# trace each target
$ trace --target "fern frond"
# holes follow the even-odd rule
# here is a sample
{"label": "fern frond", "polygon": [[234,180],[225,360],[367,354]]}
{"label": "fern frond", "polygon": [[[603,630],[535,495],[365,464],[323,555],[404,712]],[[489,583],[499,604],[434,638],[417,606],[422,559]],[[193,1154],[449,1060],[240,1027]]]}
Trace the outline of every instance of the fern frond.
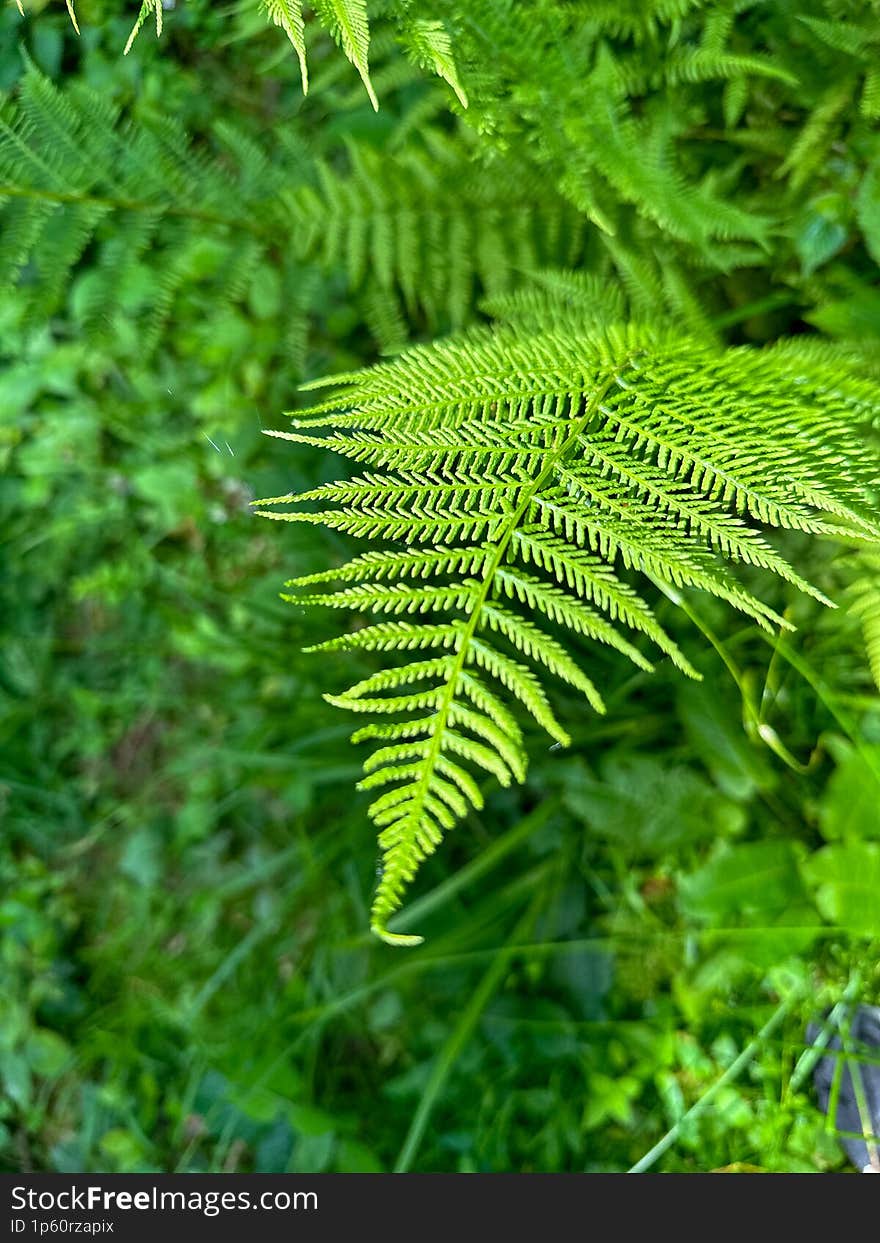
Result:
{"label": "fern frond", "polygon": [[314,6],[318,16],[360,75],[374,110],[378,111],[378,102],[370,78],[368,63],[370,35],[366,0],[314,0]]}
{"label": "fern frond", "polygon": [[139,12],[125,45],[123,54],[127,56],[146,20],[152,15],[155,21],[157,39],[161,37],[163,28],[163,5],[162,0],[142,0]]}
{"label": "fern frond", "polygon": [[401,617],[330,641],[329,647],[423,653],[406,664],[382,669],[329,700],[353,711],[395,718],[357,731],[356,738],[384,744],[368,766],[369,787],[385,790],[371,807],[384,859],[371,919],[376,935],[395,941],[387,925],[420,864],[479,799],[471,768],[505,782],[524,775],[525,760],[515,706],[562,745],[570,741],[542,682],[545,675],[560,679],[602,712],[602,693],[562,640],[611,645],[646,672],[652,665],[621,628],[650,641],[687,673],[696,673],[625,575],[635,571],[667,587],[701,589],[729,602],[769,629],[787,623],[741,583],[724,563],[752,565],[824,600],[765,538],[768,527],[876,539],[876,464],[855,427],[880,407],[879,388],[861,375],[840,376],[840,355],[801,346],[719,351],[704,341],[684,340],[636,325],[531,334],[520,325],[421,347],[363,373],[343,377],[338,395],[295,418],[295,426],[329,428],[329,436],[309,439],[373,467],[373,473],[270,502],[293,507],[275,516],[324,524],[364,536],[405,541],[406,548],[372,549],[333,571],[304,577],[301,586],[338,579],[344,586],[324,595],[297,597],[298,602]]}
{"label": "fern frond", "polygon": [[654,668],[638,651],[620,635],[613,625],[607,623],[579,600],[553,585],[537,579],[527,573],[499,568],[496,573],[500,591],[531,609],[544,614],[552,622],[575,633],[606,643],[626,656],[639,667],[650,672]]}
{"label": "fern frond", "polygon": [[[77,297],[86,329],[99,340],[122,322],[143,358],[152,352],[176,303],[186,289],[198,286],[211,313],[219,315],[244,297],[255,267],[265,259],[286,219],[280,189],[300,181],[306,171],[292,160],[275,159],[223,122],[216,127],[212,152],[195,145],[172,119],[145,115],[136,122],[97,94],[76,84],[61,92],[31,66],[22,79],[15,103],[0,110],[0,279],[17,285],[26,323],[37,327],[62,307],[85,250],[90,247],[89,270]],[[129,286],[141,287],[147,261],[152,276],[137,306],[124,300]],[[285,264],[280,280],[289,281],[289,267]]]}
{"label": "fern frond", "polygon": [[799,190],[808,182],[813,172],[825,158],[833,140],[836,123],[853,96],[853,78],[844,76],[843,80],[835,80],[826,90],[810,114],[792,146],[787,157],[779,169],[779,176],[790,175],[792,189]]}
{"label": "fern frond", "polygon": [[880,32],[866,28],[856,23],[839,20],[832,21],[805,15],[798,15],[797,19],[805,26],[823,43],[836,51],[859,57],[875,43],[880,43]]}
{"label": "fern frond", "polygon": [[449,33],[442,23],[436,20],[416,18],[403,28],[402,41],[412,60],[422,68],[429,68],[449,84],[463,107],[467,109],[468,99],[460,80]]}
{"label": "fern frond", "polygon": [[399,651],[422,650],[433,647],[445,647],[454,646],[458,643],[459,629],[455,624],[437,624],[414,626],[410,623],[380,623],[345,634],[305,649],[309,651],[329,651],[363,649],[371,651]]}
{"label": "fern frond", "polygon": [[880,690],[880,551],[871,547],[853,554],[850,564],[856,573],[846,592],[851,612],[858,618],[861,624],[870,669],[876,685]]}
{"label": "fern frond", "polygon": [[531,564],[552,574],[558,582],[574,590],[577,597],[588,601],[608,614],[611,623],[619,621],[636,631],[641,631],[685,673],[695,678],[699,676],[679,648],[658,623],[650,607],[629,584],[622,581],[605,561],[549,533],[540,526],[517,529],[514,538],[518,551],[518,558],[526,565]]}
{"label": "fern frond", "polygon": [[301,0],[262,0],[262,5],[269,20],[284,31],[296,53],[299,63],[303,94],[307,94],[309,85],[305,36],[305,22]]}
{"label": "fern frond", "polygon": [[489,554],[488,550],[476,548],[439,548],[433,549],[408,549],[404,551],[381,551],[369,552],[335,569],[311,574],[291,580],[284,585],[300,587],[333,580],[358,582],[407,577],[426,578],[448,573],[473,575],[479,573]]}
{"label": "fern frond", "polygon": [[604,328],[623,319],[628,308],[618,284],[608,279],[608,275],[553,269],[528,272],[528,284],[508,294],[483,299],[482,309],[496,321],[509,324],[527,333],[552,330],[580,332]]}
{"label": "fern frond", "polygon": [[583,251],[584,223],[573,209],[531,169],[519,161],[496,160],[486,169],[475,163],[471,144],[429,130],[420,143],[399,151],[393,161],[369,146],[349,145],[350,171],[344,174],[320,164],[318,186],[305,186],[289,199],[297,235],[302,238],[305,254],[345,269],[350,286],[398,294],[410,316],[423,311],[431,325],[463,326],[479,291],[493,298],[509,291],[517,271],[575,262]]}
{"label": "fern frond", "polygon": [[366,610],[396,615],[439,611],[446,612],[467,609],[475,590],[476,583],[458,583],[440,586],[433,585],[416,588],[397,583],[378,587],[367,584],[328,594],[288,598],[306,606],[319,605],[332,608],[347,608],[356,611]]}

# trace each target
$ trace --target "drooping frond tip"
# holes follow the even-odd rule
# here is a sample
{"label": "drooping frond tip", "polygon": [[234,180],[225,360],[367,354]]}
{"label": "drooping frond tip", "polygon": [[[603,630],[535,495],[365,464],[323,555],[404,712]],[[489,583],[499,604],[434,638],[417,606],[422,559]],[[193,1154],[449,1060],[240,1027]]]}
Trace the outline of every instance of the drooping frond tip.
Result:
{"label": "drooping frond tip", "polygon": [[375,744],[359,788],[372,792],[369,814],[378,829],[383,861],[372,909],[372,931],[394,946],[421,941],[387,929],[419,867],[457,823],[482,804],[484,781],[522,782],[527,765],[522,723],[530,721],[563,746],[571,740],[548,695],[548,683],[563,683],[602,713],[603,692],[581,664],[594,643],[609,647],[646,673],[653,667],[646,646],[690,676],[699,675],[659,620],[637,579],[710,592],[770,631],[789,623],[743,585],[732,569],[738,562],[759,568],[827,603],[766,538],[765,527],[876,540],[880,533],[872,508],[876,466],[855,429],[857,416],[880,406],[877,387],[843,373],[835,359],[809,347],[717,350],[703,342],[677,340],[636,325],[589,332],[482,331],[424,348],[345,379],[341,395],[295,418],[293,438],[324,445],[358,462],[360,474],[301,494],[259,502],[277,520],[314,523],[369,541],[369,549],[340,567],[290,583],[300,604],[377,617],[320,645],[321,649],[376,651],[399,658],[328,700],[369,719],[353,739]]}
{"label": "drooping frond tip", "polygon": [[151,14],[154,16],[157,38],[161,38],[163,27],[163,0],[142,0],[141,7],[124,48],[124,55],[128,55],[142,27]]}
{"label": "drooping frond tip", "polygon": [[[74,6],[73,0],[65,0],[66,6],[71,23],[77,35],[79,35],[80,31]],[[21,16],[25,16],[25,10],[21,0],[16,0],[16,5]]]}
{"label": "drooping frond tip", "polygon": [[[315,0],[311,6],[317,19],[341,48],[360,76],[372,107],[378,112],[379,104],[369,71],[370,27],[366,0]],[[464,108],[469,104],[459,77],[449,33],[441,22],[413,17],[403,8],[396,16],[398,25],[397,36],[405,51],[416,64],[443,79],[452,89]],[[262,0],[262,6],[269,20],[284,31],[294,48],[299,62],[303,92],[307,95],[309,86],[306,41],[306,22],[303,0]]]}
{"label": "drooping frond tip", "polygon": [[[369,74],[368,57],[370,37],[366,0],[315,0],[313,7],[319,20],[343,50],[347,58],[358,71],[374,110],[378,111],[378,101]],[[307,95],[309,86],[305,34],[305,20],[303,0],[263,0],[263,6],[270,21],[283,30],[295,50],[299,62],[303,93]]]}

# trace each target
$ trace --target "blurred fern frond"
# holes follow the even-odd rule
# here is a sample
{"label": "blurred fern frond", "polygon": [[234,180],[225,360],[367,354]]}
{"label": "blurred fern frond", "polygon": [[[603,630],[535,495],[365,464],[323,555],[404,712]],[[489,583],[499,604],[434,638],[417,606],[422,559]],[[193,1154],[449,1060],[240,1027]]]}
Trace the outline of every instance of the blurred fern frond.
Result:
{"label": "blurred fern frond", "polygon": [[[530,269],[582,259],[585,246],[585,225],[571,206],[533,171],[513,161],[495,160],[489,170],[474,160],[470,142],[428,127],[397,150],[393,161],[368,143],[349,142],[347,171],[313,157],[293,132],[261,144],[219,121],[206,141],[196,142],[168,118],[147,114],[134,118],[78,84],[62,91],[31,67],[13,100],[0,110],[0,278],[19,287],[26,322],[36,327],[60,311],[74,286],[87,331],[98,336],[121,316],[145,353],[156,349],[178,296],[194,285],[213,315],[240,297],[257,265],[266,261],[277,273],[289,304],[298,305],[304,270],[315,262],[329,272],[343,271],[350,296],[363,299],[365,317],[383,347],[393,351],[407,341],[411,320],[421,318],[434,330],[465,325],[479,295],[502,296]],[[152,276],[145,290],[141,274],[146,263]],[[88,266],[87,281],[77,284],[81,266]]]}
{"label": "blurred fern frond", "polygon": [[[197,284],[215,313],[240,295],[257,261],[271,249],[284,219],[279,192],[304,172],[294,158],[273,160],[230,126],[217,124],[210,152],[200,148],[172,121],[160,116],[131,120],[103,98],[77,84],[62,92],[32,68],[23,79],[16,103],[0,111],[0,280],[18,285],[26,322],[38,325],[61,309],[84,253],[90,251],[88,281],[81,289],[86,327],[98,335],[119,315],[131,319],[141,352],[155,348],[181,289]],[[148,260],[153,276],[145,294],[139,288],[139,274]]]}
{"label": "blurred fern frond", "polygon": [[880,552],[874,547],[852,554],[849,565],[854,574],[846,593],[851,611],[861,624],[869,666],[876,685],[880,689]]}
{"label": "blurred fern frond", "polygon": [[469,144],[426,129],[418,144],[410,144],[389,161],[385,153],[365,145],[349,145],[350,171],[340,174],[322,162],[317,186],[305,185],[294,196],[293,219],[308,252],[325,265],[345,268],[350,289],[356,290],[366,282],[385,299],[401,296],[408,316],[423,312],[431,327],[462,327],[469,318],[478,288],[490,298],[508,292],[518,273],[551,264],[573,264],[584,253],[584,222],[567,202],[522,162],[496,160],[488,167],[481,166]]}

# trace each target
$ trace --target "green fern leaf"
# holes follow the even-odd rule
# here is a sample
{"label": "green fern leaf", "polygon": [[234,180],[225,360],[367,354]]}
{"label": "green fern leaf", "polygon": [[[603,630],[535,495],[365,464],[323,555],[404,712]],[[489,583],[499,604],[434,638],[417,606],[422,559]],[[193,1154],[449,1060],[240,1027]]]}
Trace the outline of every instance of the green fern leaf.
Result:
{"label": "green fern leaf", "polygon": [[347,57],[357,70],[361,77],[374,110],[378,111],[379,104],[370,79],[368,60],[370,36],[366,0],[315,0],[316,12],[335,40],[339,43]]}
{"label": "green fern leaf", "polygon": [[852,614],[858,618],[862,627],[869,666],[876,685],[880,690],[880,551],[870,547],[853,555],[850,563],[856,573],[846,592]]}
{"label": "green fern leaf", "polygon": [[303,94],[307,94],[309,85],[305,37],[305,25],[301,0],[263,0],[263,6],[270,21],[285,32],[296,53],[299,63]]}
{"label": "green fern leaf", "polygon": [[[63,307],[88,250],[88,269],[77,288],[77,312],[89,337],[102,344],[117,334],[145,359],[157,348],[177,302],[187,291],[197,287],[209,314],[222,318],[234,303],[244,302],[255,270],[269,264],[269,252],[287,217],[280,191],[295,188],[310,168],[293,142],[284,153],[262,148],[224,122],[216,124],[212,148],[192,142],[175,120],[145,112],[136,122],[104,97],[76,83],[61,91],[30,65],[20,84],[15,101],[0,109],[0,279],[16,288],[26,328],[40,327]],[[291,333],[303,322],[312,282],[302,262],[292,255],[281,262],[270,260],[289,299]],[[125,292],[131,287],[144,290],[133,307]],[[149,259],[150,280],[142,279]]]}
{"label": "green fern leaf", "polygon": [[463,107],[467,109],[468,99],[459,79],[449,34],[441,22],[433,20],[414,19],[405,30],[405,43],[412,57],[418,65],[424,68],[430,68],[452,88]]}
{"label": "green fern leaf", "polygon": [[163,26],[163,5],[162,0],[142,0],[141,7],[124,48],[124,55],[128,54],[145,22],[151,15],[155,18],[156,37],[161,38]]}
{"label": "green fern leaf", "polygon": [[383,743],[367,765],[367,788],[385,791],[371,804],[384,862],[371,913],[374,932],[393,943],[404,940],[387,928],[421,862],[482,797],[473,769],[505,782],[523,778],[526,760],[515,711],[524,712],[558,743],[567,745],[570,735],[555,714],[543,678],[562,680],[603,712],[602,694],[562,640],[608,643],[645,671],[652,665],[625,632],[651,642],[689,675],[697,675],[645,601],[621,575],[637,571],[668,589],[699,588],[729,602],[769,629],[787,623],[744,587],[725,564],[749,564],[825,601],[765,538],[767,527],[876,540],[876,464],[853,427],[879,407],[880,392],[867,378],[841,372],[841,355],[808,345],[719,351],[707,343],[613,324],[602,332],[488,330],[413,351],[363,373],[341,377],[339,395],[296,417],[294,426],[330,428],[327,438],[292,432],[373,467],[372,473],[259,504],[289,506],[266,516],[325,524],[369,539],[390,538],[405,546],[370,550],[334,570],[304,577],[296,586],[339,580],[340,590],[296,597],[299,603],[397,616],[400,620],[356,629],[321,647],[423,653],[415,660],[381,669],[328,700],[344,708],[381,717],[354,737]]}
{"label": "green fern leaf", "polygon": [[306,256],[344,269],[351,289],[367,288],[375,299],[399,298],[410,318],[422,311],[433,326],[460,328],[469,320],[478,293],[494,299],[510,292],[518,271],[576,262],[583,252],[585,228],[577,213],[527,163],[497,158],[485,169],[476,160],[472,144],[431,129],[389,161],[386,154],[366,145],[348,144],[349,170],[344,173],[321,162],[316,186],[304,186],[289,197],[293,224]]}

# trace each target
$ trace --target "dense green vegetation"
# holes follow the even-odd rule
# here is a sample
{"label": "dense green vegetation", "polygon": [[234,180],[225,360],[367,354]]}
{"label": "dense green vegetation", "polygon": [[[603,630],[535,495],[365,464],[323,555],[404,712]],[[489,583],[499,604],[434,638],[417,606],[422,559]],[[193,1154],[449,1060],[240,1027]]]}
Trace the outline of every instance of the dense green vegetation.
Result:
{"label": "dense green vegetation", "polygon": [[[845,998],[877,1002],[880,980],[880,619],[876,351],[880,333],[880,6],[867,0],[602,2],[480,0],[179,3],[156,40],[154,4],[125,56],[136,8],[79,0],[76,33],[61,2],[0,10],[0,1161],[14,1170],[627,1170],[681,1122],[656,1169],[841,1170],[845,1157],[811,1098],[804,1027]],[[430,677],[449,680],[449,644],[400,656],[363,626],[443,627],[444,591],[467,626],[475,592],[497,603],[490,638],[504,661],[530,659],[529,712],[515,712],[510,672],[471,739],[457,824],[430,858],[416,817],[378,851],[350,717],[331,704],[399,693],[389,667],[431,659]],[[581,437],[578,530],[520,523],[523,479],[548,483],[546,448],[566,444],[572,418]],[[332,521],[265,522],[251,501],[305,495],[328,503]],[[505,581],[480,578],[510,516],[504,547],[529,547]],[[405,583],[431,615],[396,614],[377,590]],[[402,557],[437,546],[429,577],[397,578]],[[425,945],[404,952],[369,935],[378,930],[425,934]],[[534,584],[544,573],[576,594],[564,604]],[[372,497],[346,478],[394,474]],[[604,425],[586,419],[591,394],[602,388]],[[352,617],[313,600],[335,593]],[[427,544],[405,541],[434,520]]]}

